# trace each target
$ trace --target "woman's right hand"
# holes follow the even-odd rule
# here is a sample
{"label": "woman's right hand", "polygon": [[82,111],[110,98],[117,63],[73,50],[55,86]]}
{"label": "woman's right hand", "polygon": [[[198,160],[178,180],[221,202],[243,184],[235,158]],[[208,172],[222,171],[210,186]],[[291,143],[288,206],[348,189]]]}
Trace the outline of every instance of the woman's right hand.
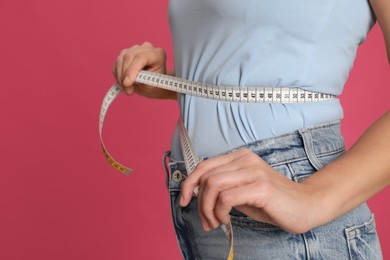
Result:
{"label": "woman's right hand", "polygon": [[176,94],[175,92],[137,83],[135,81],[137,75],[140,70],[147,70],[163,74],[167,74],[166,65],[166,52],[161,48],[156,48],[150,42],[146,42],[141,45],[135,45],[127,49],[122,50],[116,60],[113,67],[113,73],[118,83],[124,90],[126,94],[130,95],[136,93],[142,96],[150,98],[169,99],[176,99]]}

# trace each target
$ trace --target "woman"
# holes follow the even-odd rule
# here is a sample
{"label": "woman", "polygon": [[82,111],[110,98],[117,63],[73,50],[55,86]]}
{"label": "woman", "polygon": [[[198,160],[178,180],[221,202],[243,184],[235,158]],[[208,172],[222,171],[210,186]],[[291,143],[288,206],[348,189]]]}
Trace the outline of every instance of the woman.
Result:
{"label": "woman", "polygon": [[[298,104],[250,104],[210,100],[176,93],[144,85],[133,84],[137,73],[143,69],[215,85],[245,86],[298,87],[306,90],[337,95],[341,92],[355,57],[357,46],[362,43],[377,18],[384,34],[390,63],[390,1],[380,0],[312,1],[259,1],[171,0],[169,8],[175,55],[175,72],[167,72],[165,51],[147,42],[122,51],[113,68],[115,77],[129,95],[135,93],[151,98],[178,99],[183,120],[198,155],[204,159],[187,177],[177,130],[173,138],[170,157],[170,174],[178,174],[179,178],[169,178],[173,218],[178,240],[183,256],[187,259],[225,259],[229,251],[229,245],[219,225],[233,222],[235,259],[382,259],[373,216],[364,202],[390,183],[390,112],[386,113],[371,126],[349,151],[345,153],[339,125],[343,110],[337,100]],[[193,198],[193,191],[198,186],[200,191],[198,198]]]}

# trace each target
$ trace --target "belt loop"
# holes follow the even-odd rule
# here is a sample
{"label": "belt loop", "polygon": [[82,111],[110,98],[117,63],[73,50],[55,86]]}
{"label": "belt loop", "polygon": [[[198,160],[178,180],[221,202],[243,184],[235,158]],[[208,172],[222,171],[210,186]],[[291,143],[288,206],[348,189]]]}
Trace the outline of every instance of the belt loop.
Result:
{"label": "belt loop", "polygon": [[312,135],[310,129],[304,128],[299,130],[298,131],[302,138],[304,148],[308,159],[315,169],[318,170],[323,167],[323,164],[318,160],[314,150]]}
{"label": "belt loop", "polygon": [[171,153],[170,151],[166,151],[164,154],[163,159],[163,164],[166,174],[166,186],[168,189],[169,181],[169,173],[170,171],[168,167],[167,158],[169,161],[169,157]]}

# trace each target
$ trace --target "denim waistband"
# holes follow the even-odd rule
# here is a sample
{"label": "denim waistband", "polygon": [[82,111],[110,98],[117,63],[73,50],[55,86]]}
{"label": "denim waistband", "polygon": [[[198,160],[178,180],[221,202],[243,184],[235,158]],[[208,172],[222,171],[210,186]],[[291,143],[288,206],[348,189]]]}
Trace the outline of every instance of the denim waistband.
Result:
{"label": "denim waistband", "polygon": [[[340,121],[324,124],[300,129],[296,131],[282,135],[253,142],[233,149],[223,154],[227,154],[240,149],[248,149],[255,153],[272,166],[274,166],[308,158],[315,168],[319,169],[325,166],[318,159],[319,156],[335,153],[345,149],[344,140],[341,134],[340,125]],[[171,157],[168,163],[167,159],[169,156],[169,152],[166,152],[164,156],[164,165],[168,175],[168,183],[171,178],[168,173],[177,170],[179,170],[186,175],[185,165],[183,161],[171,161]]]}
{"label": "denim waistband", "polygon": [[330,153],[344,149],[344,140],[341,134],[339,121],[321,125],[305,128],[286,134],[279,136],[253,142],[229,151],[228,153],[241,148],[245,148],[250,150],[260,156],[263,160],[267,161],[270,165],[276,165],[281,164],[298,159],[308,157],[309,154],[322,155]]}

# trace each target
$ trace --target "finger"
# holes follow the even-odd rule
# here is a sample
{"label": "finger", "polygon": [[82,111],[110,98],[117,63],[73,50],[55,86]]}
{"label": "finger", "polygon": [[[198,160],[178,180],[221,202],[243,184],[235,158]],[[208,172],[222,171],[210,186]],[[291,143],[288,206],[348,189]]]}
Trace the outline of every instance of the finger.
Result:
{"label": "finger", "polygon": [[127,85],[133,84],[139,71],[143,69],[147,65],[150,58],[148,53],[144,52],[140,52],[136,54],[135,54],[131,64],[128,65],[124,70],[124,81],[125,79]]}
{"label": "finger", "polygon": [[122,57],[118,57],[115,63],[114,68],[114,73],[115,73],[114,75],[116,79],[117,82],[121,85],[122,85],[121,77],[122,67]]}
{"label": "finger", "polygon": [[135,50],[134,51],[130,51],[123,56],[121,66],[121,76],[120,81],[123,87],[129,87],[133,85],[134,81],[135,80],[131,80],[128,76],[128,71],[134,61],[136,55],[138,55],[139,51]]}
{"label": "finger", "polygon": [[[202,214],[199,214],[200,217],[203,230],[207,232],[211,230],[213,226],[212,223],[211,223],[208,221],[207,220]],[[198,201],[198,213],[200,208],[199,200]]]}
{"label": "finger", "polygon": [[[131,67],[129,66],[134,66],[133,61],[136,59],[146,59],[144,63],[139,67],[135,69],[139,70],[137,72],[147,65],[149,59],[150,60],[154,60],[147,56],[154,55],[154,53],[158,48],[154,49],[154,46],[149,42],[144,42],[141,46],[137,45],[135,45],[128,49],[127,50],[123,55],[122,60],[123,60],[122,65],[122,71],[121,76],[122,74],[121,82],[126,86],[132,85],[134,81],[130,79],[132,79],[133,78],[126,79],[127,73],[127,72]],[[159,57],[155,57],[154,61],[157,61]]]}
{"label": "finger", "polygon": [[[135,92],[135,88],[133,83],[126,77],[123,80],[123,77],[122,77],[120,82],[122,82],[122,85],[124,90],[127,95],[131,95]],[[131,64],[129,60],[126,61],[128,62],[122,62],[122,69],[121,67],[122,72],[121,75],[126,75],[124,74],[130,64]]]}
{"label": "finger", "polygon": [[150,48],[154,48],[153,44],[150,42],[146,41],[140,46]]}
{"label": "finger", "polygon": [[219,167],[222,165],[227,164],[240,158],[246,154],[245,150],[239,150],[232,153],[211,158],[207,160],[200,162],[195,169],[187,178],[184,182],[182,186],[181,193],[181,197],[182,197],[180,205],[185,207],[189,202],[191,200],[192,194],[195,188],[200,185],[200,180],[204,174],[215,168]]}
{"label": "finger", "polygon": [[212,157],[206,160],[201,162],[201,164],[196,168],[202,168],[202,170],[206,170],[218,167],[224,164],[226,164],[232,162],[241,158],[249,153],[251,153],[249,150],[245,149],[240,149],[230,153],[214,157]]}
{"label": "finger", "polygon": [[143,69],[165,73],[165,64],[166,58],[165,51],[160,48],[155,48],[153,49],[145,49],[138,52],[134,54],[134,57],[132,61],[126,69],[126,72],[124,72],[124,78],[128,77],[130,83],[133,83],[135,80],[139,71]]}
{"label": "finger", "polygon": [[132,95],[135,91],[135,87],[133,86],[129,86],[131,87],[125,87],[123,88],[126,94],[128,95]]}
{"label": "finger", "polygon": [[116,78],[117,82],[121,85],[122,85],[122,68],[123,58],[126,53],[127,51],[128,53],[128,49],[123,49],[119,54],[116,60],[114,67],[114,75]]}
{"label": "finger", "polygon": [[210,225],[207,221],[203,216],[200,216],[201,220],[201,223],[203,230],[207,232],[211,230],[212,229]]}
{"label": "finger", "polygon": [[237,210],[248,216],[253,219],[257,221],[274,225],[277,225],[269,216],[263,209],[254,207],[252,206],[242,205],[244,206],[239,206],[233,207]]}
{"label": "finger", "polygon": [[230,216],[229,213],[233,207],[244,205],[252,205],[255,200],[257,205],[256,207],[261,208],[265,206],[264,201],[260,201],[263,199],[259,194],[258,190],[258,186],[251,183],[252,184],[242,186],[224,191],[219,194],[215,208],[215,214],[218,219],[221,223],[228,224],[230,220]]}
{"label": "finger", "polygon": [[198,197],[200,208],[199,212],[214,228],[218,227],[221,222],[220,221],[215,214],[215,207],[220,193],[226,190],[249,184],[255,180],[255,175],[251,174],[245,170],[241,170],[233,169],[234,165],[230,165],[226,166],[222,166],[219,170],[219,168],[215,169],[221,172],[212,174],[202,177],[200,193]]}
{"label": "finger", "polygon": [[219,220],[215,217],[214,210],[217,198],[220,192],[230,187],[232,182],[228,182],[226,177],[227,173],[223,172],[214,174],[212,173],[208,173],[207,176],[203,176],[202,178],[207,180],[201,180],[200,189],[198,196],[198,208],[199,214],[202,219],[206,220],[209,226],[213,228],[217,228],[221,224]]}
{"label": "finger", "polygon": [[[117,81],[122,87],[123,79],[123,71],[124,67],[127,67],[129,62],[131,62],[132,58],[131,56],[138,52],[142,46],[138,45],[133,45],[132,47],[125,49],[122,50],[119,54],[113,66],[113,70],[114,78],[115,76]],[[128,60],[127,64],[125,64],[124,60]]]}

